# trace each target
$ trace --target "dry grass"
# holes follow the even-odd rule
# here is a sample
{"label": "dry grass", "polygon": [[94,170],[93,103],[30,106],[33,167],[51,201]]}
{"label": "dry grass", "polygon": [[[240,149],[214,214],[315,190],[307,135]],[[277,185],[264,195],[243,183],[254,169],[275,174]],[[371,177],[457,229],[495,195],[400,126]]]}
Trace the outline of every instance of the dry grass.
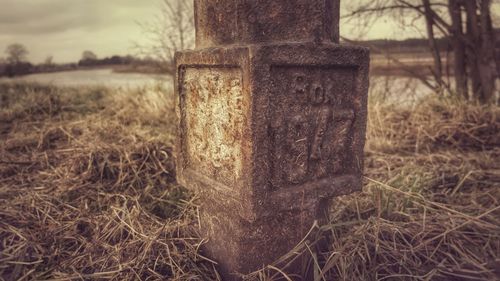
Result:
{"label": "dry grass", "polygon": [[2,104],[0,113],[2,117],[0,171],[0,236],[1,240],[0,275],[4,280],[71,280],[75,279],[156,280],[167,277],[185,280],[199,280],[212,279],[215,275],[212,263],[206,261],[197,251],[202,241],[194,235],[194,216],[196,207],[192,202],[192,196],[175,183],[171,144],[173,123],[171,118],[172,102],[157,90],[142,90],[121,95],[105,89],[76,90],[18,86],[12,91],[5,87],[0,94]]}
{"label": "dry grass", "polygon": [[[389,104],[370,104],[365,181],[363,193],[336,199],[333,205],[331,223],[317,228],[309,238],[294,251],[308,255],[313,280],[500,280],[500,107],[482,107],[432,99],[421,103],[412,108],[399,108]],[[274,269],[298,256],[291,253],[285,261],[256,274],[260,279],[277,280],[284,275]],[[327,249],[320,253],[311,255],[310,249],[327,237]]]}
{"label": "dry grass", "polygon": [[[196,236],[197,222],[195,196],[176,184],[172,160],[173,104],[171,96],[161,96],[161,89],[143,89],[128,93],[118,93],[105,89],[60,89],[38,86],[15,85],[0,87],[0,280],[218,280],[215,265],[199,251],[202,240]],[[365,187],[362,193],[334,200],[331,224],[315,227],[311,233],[294,251],[310,257],[309,275],[316,280],[500,280],[500,109],[431,100],[410,109],[399,108],[386,104],[370,104]],[[248,280],[284,280],[284,265],[298,255],[289,254],[275,265],[249,276]],[[320,241],[325,251],[311,255]]]}

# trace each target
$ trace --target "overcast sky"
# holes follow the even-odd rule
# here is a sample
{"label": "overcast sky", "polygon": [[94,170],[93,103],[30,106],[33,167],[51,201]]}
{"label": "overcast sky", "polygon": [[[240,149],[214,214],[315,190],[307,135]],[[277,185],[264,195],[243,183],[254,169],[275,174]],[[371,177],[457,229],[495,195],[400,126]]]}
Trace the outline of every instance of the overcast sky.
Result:
{"label": "overcast sky", "polygon": [[[69,62],[78,60],[84,50],[92,50],[100,57],[116,55],[134,54],[134,42],[145,43],[147,40],[138,23],[150,21],[157,15],[162,0],[0,0],[0,57],[4,57],[4,51],[6,46],[12,43],[21,43],[27,46],[30,52],[29,59],[34,62],[43,62],[47,56],[53,56],[56,62]],[[394,29],[395,23],[388,19],[383,19],[366,34],[366,38],[398,38],[418,36],[418,33],[408,32],[402,32]],[[349,35],[349,26],[343,25],[341,33],[345,35]],[[343,0],[344,4],[350,1]]]}
{"label": "overcast sky", "polygon": [[7,45],[16,42],[26,45],[30,52],[29,59],[36,62],[44,61],[48,55],[53,55],[55,61],[62,62],[75,61],[79,59],[84,50],[92,50],[100,57],[116,54],[120,55],[133,54],[133,42],[145,39],[137,22],[149,21],[157,12],[161,0],[0,0],[0,57],[4,56],[4,51]]}

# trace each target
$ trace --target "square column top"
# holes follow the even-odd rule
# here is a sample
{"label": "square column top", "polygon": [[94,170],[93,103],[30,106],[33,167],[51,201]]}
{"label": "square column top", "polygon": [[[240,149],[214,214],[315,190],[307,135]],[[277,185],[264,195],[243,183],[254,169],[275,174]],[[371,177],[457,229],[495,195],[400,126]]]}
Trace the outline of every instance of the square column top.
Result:
{"label": "square column top", "polygon": [[339,20],[340,0],[195,0],[196,47],[199,49],[227,45],[296,42],[339,42]]}

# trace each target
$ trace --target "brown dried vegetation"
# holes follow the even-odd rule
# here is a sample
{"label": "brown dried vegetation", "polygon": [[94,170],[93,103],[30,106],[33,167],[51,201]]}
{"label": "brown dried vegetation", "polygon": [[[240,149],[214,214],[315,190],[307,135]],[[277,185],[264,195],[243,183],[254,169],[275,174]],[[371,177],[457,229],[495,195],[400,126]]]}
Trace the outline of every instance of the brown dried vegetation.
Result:
{"label": "brown dried vegetation", "polygon": [[[62,89],[32,85],[7,85],[0,88],[0,280],[217,280],[216,266],[199,250],[203,242],[196,234],[198,223],[195,196],[176,184],[172,158],[173,98],[161,88],[122,92],[105,89]],[[383,103],[370,105],[365,187],[363,192],[335,200],[330,224],[315,228],[294,251],[306,253],[311,262],[306,268],[315,280],[493,280],[500,278],[500,109],[433,100],[417,104],[414,108],[399,108]],[[282,267],[297,255],[292,253],[271,266],[246,278],[250,280],[296,280],[295,276],[284,276]],[[323,245],[324,252],[310,255],[318,244]]]}
{"label": "brown dried vegetation", "polygon": [[[313,228],[310,237],[295,249],[295,253],[304,253],[310,257],[309,270],[312,280],[500,280],[500,107],[477,106],[430,98],[410,108],[384,103],[370,103],[365,170],[365,185],[362,193],[335,199],[333,206],[330,225]],[[255,274],[256,279],[279,280],[285,275],[276,269],[296,258],[297,254],[291,253],[275,266]],[[321,254],[311,254],[313,249],[324,242],[325,236],[327,247]]]}
{"label": "brown dried vegetation", "polygon": [[195,236],[193,196],[175,183],[171,144],[172,118],[172,101],[160,95],[161,91],[148,90],[126,93],[116,93],[106,89],[61,89],[33,86],[11,86],[1,88],[0,183],[0,280],[86,280],[103,279],[126,280],[156,280],[166,278],[203,280],[200,276],[212,276],[213,266],[196,253],[202,240]]}

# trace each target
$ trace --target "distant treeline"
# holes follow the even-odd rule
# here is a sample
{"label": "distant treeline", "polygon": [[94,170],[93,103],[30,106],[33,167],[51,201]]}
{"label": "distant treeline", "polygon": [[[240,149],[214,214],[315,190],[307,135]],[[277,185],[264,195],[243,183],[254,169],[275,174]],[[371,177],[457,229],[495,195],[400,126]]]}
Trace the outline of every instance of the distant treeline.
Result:
{"label": "distant treeline", "polygon": [[11,77],[32,74],[38,73],[67,71],[90,68],[101,67],[116,67],[125,72],[128,69],[152,69],[159,63],[149,58],[144,59],[136,58],[132,56],[113,56],[100,59],[95,58],[89,59],[81,59],[78,63],[56,64],[51,63],[51,64],[44,63],[35,65],[29,62],[22,62],[14,63],[0,62],[0,77]]}
{"label": "distant treeline", "polygon": [[[86,51],[78,63],[61,64],[47,63],[35,65],[29,62],[22,61],[15,63],[10,63],[0,60],[0,77],[5,76],[10,77],[37,73],[66,71],[90,68],[103,67],[113,67],[116,71],[123,72],[158,73],[167,73],[165,64],[150,58],[146,58],[142,59],[131,56],[113,56],[100,59],[91,52]],[[369,47],[373,54],[388,53],[410,54],[429,53],[429,44],[427,39],[408,39],[403,41],[395,40],[373,40],[352,42],[358,45]],[[449,38],[437,39],[438,48],[443,52],[451,51],[451,43]],[[496,38],[497,58],[500,62],[500,29],[496,29]]]}
{"label": "distant treeline", "polygon": [[20,62],[15,64],[9,63],[0,63],[0,77],[4,76],[11,77],[31,74],[36,73],[65,71],[74,70],[78,69],[78,65],[76,63],[64,64],[53,64],[49,65],[43,64],[35,65],[29,62]]}
{"label": "distant treeline", "polygon": [[115,54],[115,56],[103,58],[104,59],[90,58],[82,59],[78,62],[78,66],[82,66],[86,67],[91,66],[99,66],[120,65],[127,65],[131,64],[135,62],[142,62],[142,60],[134,58],[133,56],[116,56]]}
{"label": "distant treeline", "polygon": [[[395,40],[389,40],[383,39],[380,40],[356,41],[356,44],[362,45],[371,48],[373,53],[378,54],[382,49],[384,52],[397,53],[418,53],[429,52],[429,41],[426,39],[417,39]],[[437,40],[438,48],[443,52],[451,50],[451,46],[450,38],[441,38]],[[495,33],[496,33],[496,48],[500,50],[500,29],[497,29]]]}

